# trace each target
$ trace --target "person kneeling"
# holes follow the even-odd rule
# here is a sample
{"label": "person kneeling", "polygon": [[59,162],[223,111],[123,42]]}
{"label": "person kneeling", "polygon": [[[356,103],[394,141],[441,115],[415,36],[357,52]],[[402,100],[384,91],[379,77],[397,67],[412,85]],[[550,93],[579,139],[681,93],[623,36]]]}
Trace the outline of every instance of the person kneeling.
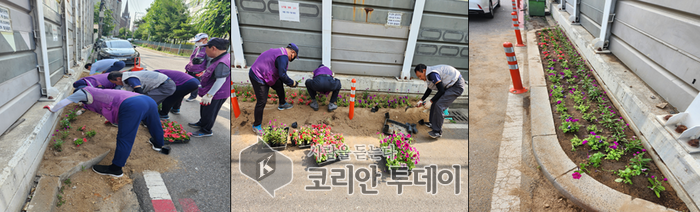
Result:
{"label": "person kneeling", "polygon": [[336,104],[339,92],[341,88],[341,84],[340,80],[333,77],[333,73],[330,68],[327,67],[322,64],[313,72],[313,78],[306,80],[305,84],[308,92],[312,100],[310,107],[316,111],[319,109],[319,105],[316,99],[317,92],[321,94],[326,95],[332,91],[330,102],[328,106],[328,111],[331,112],[338,108]]}

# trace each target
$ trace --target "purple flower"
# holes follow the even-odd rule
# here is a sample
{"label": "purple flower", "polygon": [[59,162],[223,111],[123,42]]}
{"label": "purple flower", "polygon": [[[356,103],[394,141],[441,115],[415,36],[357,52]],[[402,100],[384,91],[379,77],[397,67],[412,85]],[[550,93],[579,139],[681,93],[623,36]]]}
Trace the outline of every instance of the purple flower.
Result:
{"label": "purple flower", "polygon": [[573,178],[576,179],[580,179],[581,178],[581,174],[577,172],[574,172],[572,175]]}
{"label": "purple flower", "polygon": [[594,132],[590,132],[591,135],[596,135],[596,133]]}
{"label": "purple flower", "polygon": [[600,136],[596,136],[596,138],[600,138]]}
{"label": "purple flower", "polygon": [[586,144],[588,141],[587,140],[583,140],[582,144]]}
{"label": "purple flower", "polygon": [[557,103],[558,104],[562,103],[561,102],[560,99]]}
{"label": "purple flower", "polygon": [[663,181],[667,181],[667,178],[664,178]]}
{"label": "purple flower", "polygon": [[617,146],[610,146],[611,149],[617,149]]}
{"label": "purple flower", "polygon": [[645,152],[646,150],[647,149],[642,149],[642,152]]}
{"label": "purple flower", "polygon": [[656,177],[652,175],[651,177],[652,179]]}

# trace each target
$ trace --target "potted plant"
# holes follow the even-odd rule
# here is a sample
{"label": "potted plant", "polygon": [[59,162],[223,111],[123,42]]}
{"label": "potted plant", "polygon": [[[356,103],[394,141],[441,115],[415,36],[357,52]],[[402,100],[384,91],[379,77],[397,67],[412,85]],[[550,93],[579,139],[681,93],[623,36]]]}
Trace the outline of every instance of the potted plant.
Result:
{"label": "potted plant", "polygon": [[420,160],[420,153],[415,147],[411,147],[410,144],[413,140],[410,134],[396,133],[385,137],[380,134],[380,145],[381,149],[385,152],[391,152],[391,154],[384,154],[384,158],[386,162],[386,168],[394,170],[400,169],[405,170],[410,174],[410,170],[414,168]]}
{"label": "potted plant", "polygon": [[286,149],[287,143],[287,136],[290,128],[283,124],[279,126],[272,125],[272,121],[270,121],[270,125],[265,128],[261,139],[273,149],[279,151]]}
{"label": "potted plant", "polygon": [[344,142],[345,140],[342,134],[324,134],[324,136],[317,137],[313,139],[313,145],[311,150],[314,154],[314,159],[318,166],[324,166],[341,160],[342,159],[349,158],[349,148]]}
{"label": "potted plant", "polygon": [[185,131],[181,124],[179,124],[175,121],[176,122],[172,122],[168,120],[161,120],[162,127],[164,131],[164,141],[172,143],[188,143],[190,140],[190,136],[193,134]]}

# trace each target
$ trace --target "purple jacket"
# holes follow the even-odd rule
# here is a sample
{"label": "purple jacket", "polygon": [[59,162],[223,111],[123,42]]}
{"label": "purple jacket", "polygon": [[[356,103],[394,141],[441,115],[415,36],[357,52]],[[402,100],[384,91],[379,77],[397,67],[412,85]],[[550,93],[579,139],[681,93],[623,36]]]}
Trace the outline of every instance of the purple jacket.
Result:
{"label": "purple jacket", "polygon": [[251,71],[260,79],[270,86],[274,85],[279,78],[278,70],[275,65],[276,58],[283,55],[287,55],[287,52],[285,48],[274,48],[266,51],[261,54],[255,61],[251,67]]}
{"label": "purple jacket", "polygon": [[175,82],[176,86],[179,86],[183,84],[191,79],[195,78],[186,73],[178,71],[173,70],[159,69],[161,70],[156,70],[154,71],[159,72],[166,75],[167,76]]}
{"label": "purple jacket", "polygon": [[320,67],[313,71],[313,77],[315,77],[321,74],[333,75],[333,73],[328,67],[324,66],[320,66]]}
{"label": "purple jacket", "polygon": [[[201,77],[201,87],[198,92],[198,96],[203,96],[207,94],[214,84],[216,80],[214,77],[214,72],[219,63],[223,63],[230,68],[230,57],[226,51],[225,55],[221,56],[218,60],[212,61],[208,68],[205,71]],[[230,98],[230,88],[231,90],[230,83],[227,87],[225,83],[220,88],[215,94],[212,99],[216,100],[221,99]],[[226,82],[231,82],[231,75],[229,74],[226,78]]]}
{"label": "purple jacket", "polygon": [[100,89],[87,86],[83,88],[88,94],[88,102],[84,104],[85,108],[92,111],[100,114],[104,116],[110,123],[118,124],[118,116],[119,108],[122,102],[127,98],[139,95],[141,95],[137,93],[119,90],[105,89]]}
{"label": "purple jacket", "polygon": [[190,59],[188,63],[185,68],[185,70],[190,72],[197,73],[198,73],[206,69],[206,60],[201,64],[196,65],[192,63],[192,59],[196,57],[201,58],[205,58],[206,55],[204,47],[196,47],[195,51],[191,54]]}
{"label": "purple jacket", "polygon": [[106,89],[111,89],[117,86],[113,83],[108,80],[107,76],[109,75],[108,73],[104,73],[104,74],[95,75],[82,78],[82,80],[86,81],[87,84],[91,87]]}

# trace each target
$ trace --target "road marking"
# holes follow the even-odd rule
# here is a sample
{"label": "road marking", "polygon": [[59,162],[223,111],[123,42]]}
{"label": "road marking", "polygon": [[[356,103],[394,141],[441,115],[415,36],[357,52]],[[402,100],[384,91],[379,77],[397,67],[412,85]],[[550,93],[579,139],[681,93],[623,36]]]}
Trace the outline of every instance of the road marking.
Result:
{"label": "road marking", "polygon": [[193,200],[189,198],[185,198],[183,199],[179,199],[178,201],[179,203],[182,207],[184,212],[200,212]]}
{"label": "road marking", "polygon": [[147,170],[143,172],[144,178],[153,207],[156,212],[176,212],[176,209],[173,203],[166,187],[160,173],[153,171]]}
{"label": "road marking", "polygon": [[491,207],[491,211],[520,211],[520,200],[517,194],[512,194],[512,191],[519,188],[521,183],[521,173],[519,169],[521,163],[523,114],[524,110],[522,106],[523,102],[522,96],[510,93],[508,93],[508,100],[507,109],[501,142],[499,150],[499,155],[497,173],[492,196]]}

